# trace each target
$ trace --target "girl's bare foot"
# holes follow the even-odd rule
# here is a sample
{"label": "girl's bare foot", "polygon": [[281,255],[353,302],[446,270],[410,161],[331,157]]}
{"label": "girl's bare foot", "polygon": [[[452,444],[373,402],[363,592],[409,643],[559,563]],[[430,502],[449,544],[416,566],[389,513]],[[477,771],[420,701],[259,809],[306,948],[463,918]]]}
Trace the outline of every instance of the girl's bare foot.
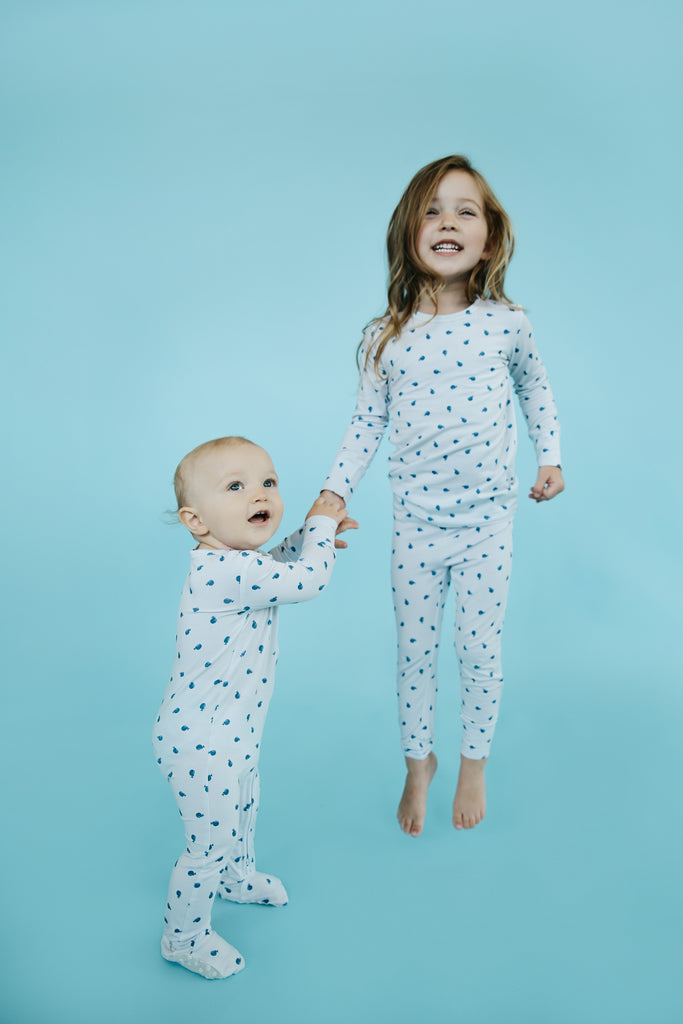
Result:
{"label": "girl's bare foot", "polygon": [[485,767],[487,759],[475,760],[461,756],[461,764],[455,797],[453,805],[453,824],[456,829],[469,829],[475,827],[484,818],[486,806]]}
{"label": "girl's bare foot", "polygon": [[432,751],[424,761],[406,757],[407,776],[397,815],[401,829],[407,834],[414,837],[419,836],[423,829],[427,803],[427,792],[437,767],[437,758]]}

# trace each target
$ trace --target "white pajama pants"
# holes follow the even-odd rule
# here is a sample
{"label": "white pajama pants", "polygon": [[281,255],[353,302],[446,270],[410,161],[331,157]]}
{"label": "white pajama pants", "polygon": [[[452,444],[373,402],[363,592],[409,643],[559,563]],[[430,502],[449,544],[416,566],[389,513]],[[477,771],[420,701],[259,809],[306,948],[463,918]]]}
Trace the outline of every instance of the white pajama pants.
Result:
{"label": "white pajama pants", "polygon": [[185,733],[176,726],[170,704],[166,705],[157,721],[155,748],[159,765],[171,785],[185,830],[186,847],[172,870],[164,919],[166,936],[175,941],[189,940],[211,928],[211,910],[220,882],[242,882],[255,871],[254,834],[259,801],[258,749],[268,701],[258,704],[245,695],[228,706],[223,705],[220,714],[209,715],[209,707],[183,717]]}
{"label": "white pajama pants", "polygon": [[479,527],[443,528],[399,513],[395,519],[392,559],[392,584],[398,636],[398,697],[401,738],[405,756],[422,761],[432,750],[437,686],[437,662],[443,612],[449,584],[453,586],[455,598],[455,646],[460,672],[462,736],[461,754],[477,760],[488,757],[497,718],[502,687],[501,642],[512,559],[512,520]]}

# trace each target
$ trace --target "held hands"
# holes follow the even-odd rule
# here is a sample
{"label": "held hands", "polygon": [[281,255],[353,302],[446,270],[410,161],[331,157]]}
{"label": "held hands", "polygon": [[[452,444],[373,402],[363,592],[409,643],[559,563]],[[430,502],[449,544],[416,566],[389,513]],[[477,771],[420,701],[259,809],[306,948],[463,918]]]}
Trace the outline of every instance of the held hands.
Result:
{"label": "held hands", "polygon": [[[316,515],[323,515],[334,520],[337,524],[336,536],[350,529],[358,529],[358,522],[347,516],[345,505],[341,497],[330,491],[323,491],[311,508],[306,518]],[[347,542],[335,539],[335,548],[348,548]]]}
{"label": "held hands", "polygon": [[536,480],[530,491],[529,497],[538,503],[549,500],[561,493],[565,488],[561,468],[557,466],[541,466]]}

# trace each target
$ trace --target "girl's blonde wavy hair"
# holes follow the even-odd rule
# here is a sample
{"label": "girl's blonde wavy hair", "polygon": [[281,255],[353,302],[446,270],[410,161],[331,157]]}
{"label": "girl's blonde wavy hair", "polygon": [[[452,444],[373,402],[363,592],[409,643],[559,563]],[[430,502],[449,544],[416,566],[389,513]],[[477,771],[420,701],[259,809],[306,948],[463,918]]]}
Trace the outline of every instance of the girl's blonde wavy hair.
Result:
{"label": "girl's blonde wavy hair", "polygon": [[[443,279],[434,276],[418,257],[416,248],[417,238],[439,183],[448,172],[455,170],[465,171],[474,179],[482,195],[488,232],[487,246],[491,247],[491,255],[472,269],[466,288],[467,302],[471,303],[477,298],[489,298],[514,305],[504,292],[505,274],[514,250],[514,232],[510,219],[487,182],[463,155],[450,155],[426,165],[411,180],[392,215],[387,234],[387,249],[389,270],[388,305],[385,313],[367,325],[381,328],[379,335],[366,352],[365,367],[372,359],[376,374],[380,376],[379,364],[386,345],[393,339],[398,338],[404,326],[416,311],[422,298],[427,295],[433,300],[438,312],[438,295],[444,286]],[[359,360],[362,341],[356,354]]]}

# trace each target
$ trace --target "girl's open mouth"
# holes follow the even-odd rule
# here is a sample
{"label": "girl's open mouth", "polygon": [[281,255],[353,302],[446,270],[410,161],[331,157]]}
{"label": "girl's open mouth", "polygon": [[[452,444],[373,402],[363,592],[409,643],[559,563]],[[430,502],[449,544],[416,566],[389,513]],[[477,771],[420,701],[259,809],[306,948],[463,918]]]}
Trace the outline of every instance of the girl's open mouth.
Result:
{"label": "girl's open mouth", "polygon": [[249,516],[248,522],[255,525],[262,524],[266,523],[270,517],[270,513],[265,510],[256,513],[250,517]]}

